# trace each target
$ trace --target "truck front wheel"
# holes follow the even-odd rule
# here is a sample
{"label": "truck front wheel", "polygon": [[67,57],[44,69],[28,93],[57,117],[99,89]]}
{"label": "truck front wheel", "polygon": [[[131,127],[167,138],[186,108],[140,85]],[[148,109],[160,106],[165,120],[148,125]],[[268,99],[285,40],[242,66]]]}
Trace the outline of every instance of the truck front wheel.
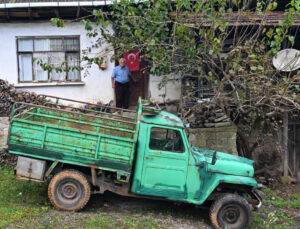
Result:
{"label": "truck front wheel", "polygon": [[212,205],[210,209],[210,218],[212,223],[215,228],[220,229],[228,228],[229,229],[241,229],[246,228],[250,221],[251,217],[251,211],[249,206],[246,200],[240,196],[235,194],[225,194],[216,199]]}
{"label": "truck front wheel", "polygon": [[51,202],[55,207],[61,210],[73,211],[77,211],[81,209],[86,205],[89,200],[91,194],[91,190],[90,185],[87,179],[81,172],[74,170],[64,170],[55,175],[51,180],[48,187],[48,195]]}

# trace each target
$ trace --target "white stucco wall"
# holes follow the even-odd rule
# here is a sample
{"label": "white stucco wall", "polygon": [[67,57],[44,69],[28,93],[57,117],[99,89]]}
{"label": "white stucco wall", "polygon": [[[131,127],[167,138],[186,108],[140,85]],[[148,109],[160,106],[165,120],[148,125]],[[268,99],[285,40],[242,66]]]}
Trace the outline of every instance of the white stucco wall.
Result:
{"label": "white stucco wall", "polygon": [[[18,70],[16,44],[16,37],[21,36],[53,36],[76,35],[80,35],[80,46],[82,50],[90,46],[91,40],[86,36],[86,32],[81,22],[68,23],[65,28],[58,28],[51,25],[49,21],[44,22],[26,23],[0,23],[0,78],[6,80],[11,83],[16,84],[18,83]],[[103,71],[98,68],[98,66],[94,65],[89,70],[89,76],[84,78],[84,69],[81,73],[81,79],[86,84],[75,86],[58,86],[36,87],[25,87],[21,88],[41,94],[44,94],[63,97],[78,100],[93,102],[95,102],[101,99],[105,102],[109,102],[109,100],[113,99],[113,92],[110,77],[115,64],[108,61],[108,65],[107,69]],[[111,53],[109,54],[108,59],[109,61]]]}
{"label": "white stucco wall", "polygon": [[[49,21],[43,21],[45,22],[23,23],[0,23],[0,78],[4,79],[13,84],[18,85],[18,69],[16,39],[17,37],[26,36],[54,36],[75,35],[80,36],[80,48],[83,50],[91,45],[92,40],[86,36],[86,32],[82,23],[78,22],[71,23],[67,23],[64,28],[59,28],[51,25]],[[35,92],[39,94],[43,94],[55,96],[90,102],[94,103],[101,100],[106,103],[113,99],[113,90],[111,86],[111,81],[110,77],[114,67],[114,63],[109,62],[112,52],[108,56],[108,62],[107,69],[101,71],[98,66],[94,65],[88,70],[89,75],[84,77],[86,69],[81,72],[81,79],[84,83],[84,85],[71,86],[54,86],[32,87],[25,87],[19,88],[26,90]],[[162,78],[150,75],[148,90],[148,99],[151,98],[158,102],[162,102],[168,100],[180,99],[181,85],[176,76],[170,77],[170,79],[164,87],[160,90],[158,89],[158,85]],[[96,51],[92,51],[96,54]]]}
{"label": "white stucco wall", "polygon": [[176,76],[168,76],[168,80],[166,84],[161,89],[157,89],[162,79],[162,77],[158,77],[153,75],[150,75],[149,82],[149,99],[152,99],[159,103],[170,100],[178,100],[180,99],[181,91],[181,84],[180,77]]}

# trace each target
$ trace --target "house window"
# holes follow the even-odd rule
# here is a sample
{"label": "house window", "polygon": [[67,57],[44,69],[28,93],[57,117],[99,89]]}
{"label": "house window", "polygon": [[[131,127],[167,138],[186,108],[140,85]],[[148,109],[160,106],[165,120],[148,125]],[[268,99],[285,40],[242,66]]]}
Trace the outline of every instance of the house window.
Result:
{"label": "house window", "polygon": [[[18,66],[19,72],[19,82],[41,82],[64,81],[80,81],[80,71],[73,68],[80,67],[80,57],[79,36],[74,37],[53,37],[49,38],[39,37],[35,37],[17,38],[17,44]],[[43,63],[47,63],[54,67],[52,71],[44,71],[38,63],[40,59]],[[54,68],[62,69],[64,71],[56,71]]]}

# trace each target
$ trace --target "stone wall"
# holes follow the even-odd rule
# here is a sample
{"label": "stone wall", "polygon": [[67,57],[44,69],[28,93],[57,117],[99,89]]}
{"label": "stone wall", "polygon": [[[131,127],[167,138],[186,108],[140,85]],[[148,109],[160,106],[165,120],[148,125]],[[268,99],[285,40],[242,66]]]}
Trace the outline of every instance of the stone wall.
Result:
{"label": "stone wall", "polygon": [[236,136],[237,128],[232,125],[230,126],[214,128],[190,128],[188,129],[189,135],[189,140],[192,145],[195,146],[202,148],[210,149],[214,150],[228,153],[238,155],[236,145]]}
{"label": "stone wall", "polygon": [[7,141],[9,125],[9,117],[0,117],[0,150],[3,149],[7,148]]}

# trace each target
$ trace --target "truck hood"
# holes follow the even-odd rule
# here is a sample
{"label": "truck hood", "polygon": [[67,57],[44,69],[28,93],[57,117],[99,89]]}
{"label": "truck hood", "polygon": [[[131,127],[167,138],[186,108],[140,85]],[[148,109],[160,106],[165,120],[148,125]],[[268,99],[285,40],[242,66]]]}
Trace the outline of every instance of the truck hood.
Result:
{"label": "truck hood", "polygon": [[216,151],[212,150],[204,149],[196,147],[192,147],[192,152],[194,157],[196,161],[196,165],[202,164],[203,163],[207,164],[207,169],[209,172],[225,174],[241,176],[253,177],[254,173],[254,170],[253,165],[254,161],[243,157],[241,157],[234,155],[221,152],[217,152],[216,155],[216,161],[215,165],[211,165],[212,158],[213,154]]}

